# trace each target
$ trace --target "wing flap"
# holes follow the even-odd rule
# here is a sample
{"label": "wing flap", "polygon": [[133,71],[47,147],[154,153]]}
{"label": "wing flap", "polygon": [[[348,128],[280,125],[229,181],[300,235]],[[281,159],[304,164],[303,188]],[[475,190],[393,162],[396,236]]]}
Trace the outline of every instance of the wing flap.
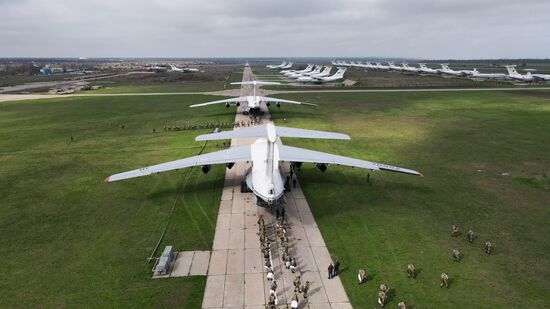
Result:
{"label": "wing flap", "polygon": [[315,106],[319,106],[317,104],[302,102],[290,100],[282,99],[267,97],[260,96],[258,97],[260,101],[269,102],[284,103],[302,105]]}

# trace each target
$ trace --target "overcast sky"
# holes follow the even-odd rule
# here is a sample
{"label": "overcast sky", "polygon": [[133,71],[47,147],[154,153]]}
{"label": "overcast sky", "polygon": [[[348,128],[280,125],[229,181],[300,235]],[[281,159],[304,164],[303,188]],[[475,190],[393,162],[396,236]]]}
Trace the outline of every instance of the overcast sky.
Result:
{"label": "overcast sky", "polygon": [[0,57],[80,57],[265,57],[310,56],[346,57],[359,56],[440,58],[550,58],[550,0],[351,0],[347,1],[325,0],[282,0],[272,1],[250,0],[152,0],[0,0]]}

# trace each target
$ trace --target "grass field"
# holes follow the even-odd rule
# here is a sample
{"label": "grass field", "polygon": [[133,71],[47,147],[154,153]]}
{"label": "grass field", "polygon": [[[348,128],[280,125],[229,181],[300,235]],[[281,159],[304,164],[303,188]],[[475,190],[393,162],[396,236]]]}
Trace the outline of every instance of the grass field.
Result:
{"label": "grass field", "polygon": [[[204,144],[193,141],[194,137],[207,130],[164,132],[163,126],[233,120],[234,114],[189,109],[188,105],[214,98],[205,96],[161,96],[155,97],[68,98],[51,100],[4,102],[0,105],[0,219],[0,251],[2,271],[0,308],[29,307],[133,307],[137,308],[166,307],[199,308],[201,303],[206,277],[198,277],[164,280],[150,280],[151,265],[146,262],[166,222],[177,192],[185,185],[163,244],[173,244],[176,250],[211,250],[225,167],[215,167],[206,176],[198,169],[169,173],[109,184],[103,182],[104,177],[111,174],[197,154]],[[205,151],[214,151],[215,147],[207,146]],[[70,143],[71,134],[77,140]]]}
{"label": "grass field", "polygon": [[[424,178],[386,172],[371,172],[371,185],[366,183],[366,170],[330,166],[325,174],[306,164],[298,174],[309,203],[331,253],[343,263],[342,281],[355,308],[376,308],[377,286],[384,281],[393,289],[388,307],[394,308],[401,299],[417,308],[542,308],[550,306],[550,226],[550,164],[547,157],[550,152],[550,92],[471,93],[315,94],[285,95],[281,97],[319,103],[318,114],[313,114],[287,105],[282,109],[270,108],[275,121],[286,118],[289,126],[344,132],[351,135],[353,141],[333,141],[285,139],[285,143],[419,170],[425,174]],[[416,280],[406,278],[407,263],[415,263],[420,272]],[[449,290],[439,288],[441,272],[448,272],[451,281]],[[367,269],[368,282],[359,287],[356,277],[359,268]],[[452,262],[451,252],[456,247],[465,255],[460,263]],[[485,240],[493,241],[494,254],[488,256],[482,251]],[[466,233],[471,227],[478,236],[473,245],[466,242]],[[463,234],[456,238],[450,238],[452,224],[458,224]]]}

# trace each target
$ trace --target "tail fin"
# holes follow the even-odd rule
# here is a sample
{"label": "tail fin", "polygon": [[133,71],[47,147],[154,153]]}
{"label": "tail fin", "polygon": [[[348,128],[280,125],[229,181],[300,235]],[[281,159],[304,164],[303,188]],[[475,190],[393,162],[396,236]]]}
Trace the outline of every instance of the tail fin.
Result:
{"label": "tail fin", "polygon": [[505,66],[507,70],[509,75],[511,76],[512,75],[517,75],[519,74],[516,69],[515,66],[516,65],[507,65]]}
{"label": "tail fin", "polygon": [[447,64],[440,64],[443,70],[450,70],[449,65]]}

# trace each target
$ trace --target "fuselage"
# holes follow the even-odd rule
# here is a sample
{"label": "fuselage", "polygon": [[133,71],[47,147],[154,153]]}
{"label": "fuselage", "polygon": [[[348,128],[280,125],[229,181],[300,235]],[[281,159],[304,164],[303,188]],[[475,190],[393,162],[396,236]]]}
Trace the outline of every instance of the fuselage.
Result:
{"label": "fuselage", "polygon": [[279,166],[279,154],[277,144],[264,138],[259,138],[251,147],[252,166],[247,172],[246,179],[246,183],[249,189],[253,192],[255,196],[263,201],[268,205],[273,205],[278,203],[283,199],[285,190],[285,178]]}

